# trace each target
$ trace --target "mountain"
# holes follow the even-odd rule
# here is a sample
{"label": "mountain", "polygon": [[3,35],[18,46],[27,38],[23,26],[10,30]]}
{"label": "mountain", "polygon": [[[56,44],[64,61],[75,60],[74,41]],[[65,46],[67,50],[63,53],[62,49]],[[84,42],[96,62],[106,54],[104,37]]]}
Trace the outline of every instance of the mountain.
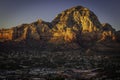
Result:
{"label": "mountain", "polygon": [[[95,14],[87,8],[82,6],[77,6],[66,10],[57,15],[52,21],[53,22],[46,22],[40,19],[35,22],[28,24],[24,24],[8,29],[1,29],[0,32],[0,41],[3,42],[8,41],[17,42],[21,42],[23,41],[28,42],[28,41],[31,43],[28,44],[34,44],[32,43],[30,41],[32,40],[33,41],[38,41],[38,43],[43,42],[44,42],[44,44],[48,43],[57,44],[64,44],[64,47],[67,43],[67,47],[71,46],[73,48],[77,48],[80,46],[86,48],[88,48],[94,45],[99,42],[110,41],[119,41],[119,32],[115,31],[115,30],[110,24],[106,23],[103,24],[101,23],[100,22]],[[64,48],[63,46],[60,47]],[[72,46],[73,45],[75,46]]]}
{"label": "mountain", "polygon": [[[84,47],[89,46],[90,46],[96,42],[98,41],[111,40],[115,40],[115,29],[113,29],[111,25],[107,23],[102,24],[101,22],[100,24],[100,22],[95,14],[87,8],[80,6],[75,6],[77,7],[73,7],[64,11],[56,16],[54,20],[51,22],[53,26],[52,30],[53,32],[53,39],[51,39],[55,42],[59,42],[58,43],[63,40],[65,41],[63,42],[73,42],[75,41],[81,45],[86,46]],[[57,37],[57,38],[54,37],[58,36]]]}
{"label": "mountain", "polygon": [[115,32],[116,36],[116,41],[119,42],[120,42],[120,31],[117,31]]}

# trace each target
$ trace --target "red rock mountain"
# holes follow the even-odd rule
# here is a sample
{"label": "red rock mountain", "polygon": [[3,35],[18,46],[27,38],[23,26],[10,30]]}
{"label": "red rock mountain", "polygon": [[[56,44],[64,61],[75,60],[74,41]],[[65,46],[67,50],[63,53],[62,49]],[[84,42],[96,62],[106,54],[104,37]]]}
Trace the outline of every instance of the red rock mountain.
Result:
{"label": "red rock mountain", "polygon": [[51,23],[40,20],[37,21],[29,24],[24,24],[8,29],[1,29],[0,32],[0,41],[12,40],[13,41],[31,40],[36,40],[40,41],[43,40],[47,40],[49,42],[59,42],[57,43],[64,42],[68,42],[79,41],[77,42],[86,41],[86,42],[93,41],[99,41],[108,39],[115,40],[116,38],[115,33],[115,29],[112,28],[111,25],[107,24],[108,23],[102,24],[101,24],[96,15],[91,11],[87,8],[81,6],[77,6],[72,8],[71,8],[64,11],[56,16],[55,18]]}

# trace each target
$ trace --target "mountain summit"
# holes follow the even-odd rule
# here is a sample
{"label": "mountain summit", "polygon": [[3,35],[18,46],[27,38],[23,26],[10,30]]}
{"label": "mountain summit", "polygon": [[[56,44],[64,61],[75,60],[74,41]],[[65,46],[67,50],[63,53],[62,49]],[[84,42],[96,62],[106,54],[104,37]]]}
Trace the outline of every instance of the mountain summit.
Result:
{"label": "mountain summit", "polygon": [[81,6],[77,6],[66,10],[59,14],[57,16],[52,22],[52,24],[56,26],[58,29],[63,28],[69,27],[69,28],[78,26],[83,30],[81,31],[86,31],[90,32],[99,30],[101,26],[101,24],[97,18],[97,16],[91,11],[87,8]]}
{"label": "mountain summit", "polygon": [[115,33],[115,29],[112,28],[108,23],[102,24],[100,22],[95,14],[87,8],[81,6],[77,6],[72,8],[71,8],[64,11],[56,16],[55,18],[51,23],[43,21],[41,19],[37,21],[30,24],[24,24],[8,29],[1,29],[0,32],[0,41],[15,41],[32,40],[42,41],[50,42],[54,43],[54,42],[58,43],[71,42],[79,42],[81,43],[83,41],[98,41],[105,40],[109,37],[110,40],[115,40],[116,38]]}

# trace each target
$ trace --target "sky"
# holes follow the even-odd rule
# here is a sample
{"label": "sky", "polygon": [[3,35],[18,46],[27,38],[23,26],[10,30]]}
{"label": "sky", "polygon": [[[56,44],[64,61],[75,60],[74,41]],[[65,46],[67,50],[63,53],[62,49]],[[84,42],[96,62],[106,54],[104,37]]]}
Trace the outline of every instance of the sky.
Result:
{"label": "sky", "polygon": [[120,30],[120,0],[0,0],[0,29],[3,28],[8,28],[23,24],[24,23],[30,23],[35,21],[39,19],[41,19],[45,21],[50,22],[54,19],[56,15],[69,8],[80,5],[88,8],[92,11],[97,15],[100,22],[103,23],[110,23],[116,30]]}

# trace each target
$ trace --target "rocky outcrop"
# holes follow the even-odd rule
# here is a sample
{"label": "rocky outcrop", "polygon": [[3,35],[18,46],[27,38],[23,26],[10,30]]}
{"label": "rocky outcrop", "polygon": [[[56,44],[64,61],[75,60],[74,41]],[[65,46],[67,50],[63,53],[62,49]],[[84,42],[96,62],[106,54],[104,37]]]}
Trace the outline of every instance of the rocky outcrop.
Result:
{"label": "rocky outcrop", "polygon": [[1,29],[0,32],[0,41],[8,40],[12,40],[13,38],[13,31],[14,33],[13,29]]}
{"label": "rocky outcrop", "polygon": [[103,23],[105,24],[102,24],[102,30],[103,28],[101,36],[101,40],[115,40],[116,38],[115,33],[115,29],[113,29],[111,25],[107,23]]}

